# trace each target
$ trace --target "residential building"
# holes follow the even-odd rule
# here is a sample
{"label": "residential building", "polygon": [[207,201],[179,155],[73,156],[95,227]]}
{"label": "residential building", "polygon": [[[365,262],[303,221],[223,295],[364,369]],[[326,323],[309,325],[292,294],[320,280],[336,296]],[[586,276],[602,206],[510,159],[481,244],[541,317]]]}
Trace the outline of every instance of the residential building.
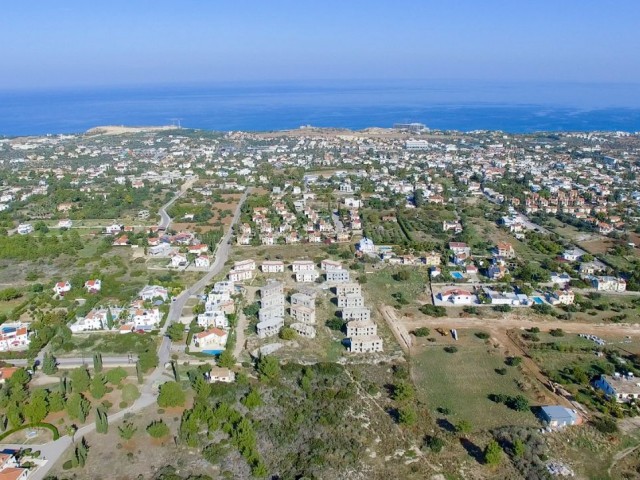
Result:
{"label": "residential building", "polygon": [[376,254],[375,253],[375,246],[374,242],[370,239],[366,237],[363,237],[359,242],[357,246],[357,250],[363,254],[372,255]]}
{"label": "residential building", "polygon": [[600,291],[623,292],[626,290],[626,281],[622,278],[618,278],[611,276],[597,276],[592,278],[593,287]]}
{"label": "residential building", "polygon": [[53,290],[55,294],[62,296],[66,293],[70,291],[72,287],[69,281],[64,281],[66,282],[57,282],[54,286]]}
{"label": "residential building", "polygon": [[315,338],[316,334],[316,329],[312,326],[308,324],[302,323],[292,323],[290,326],[299,336],[307,338]]}
{"label": "residential building", "polygon": [[314,282],[318,279],[319,275],[319,273],[314,270],[310,271],[300,271],[296,273],[296,282],[301,283],[310,283]]}
{"label": "residential building", "polygon": [[280,261],[264,261],[261,266],[262,272],[267,273],[282,273],[285,269],[284,262]]}
{"label": "residential building", "polygon": [[221,329],[215,327],[198,333],[193,336],[192,342],[194,347],[201,349],[211,348],[214,349],[223,349],[227,343],[228,333]]}
{"label": "residential building", "polygon": [[229,281],[234,282],[240,282],[245,280],[249,280],[253,278],[253,270],[231,270],[228,275]]}
{"label": "residential building", "polygon": [[255,261],[251,259],[247,259],[247,260],[238,261],[234,263],[233,271],[245,271],[247,270],[252,271],[256,269],[256,263]]}
{"label": "residential building", "polygon": [[515,251],[510,243],[504,242],[498,242],[496,247],[495,252],[498,257],[506,258],[510,259],[515,257]]}
{"label": "residential building", "polygon": [[336,295],[338,296],[345,295],[351,293],[361,294],[361,285],[352,281],[351,283],[345,283],[339,284],[335,286]]}
{"label": "residential building", "polygon": [[326,271],[335,270],[341,270],[343,267],[341,262],[334,261],[332,260],[326,259],[321,261],[321,269]]}
{"label": "residential building", "polygon": [[337,269],[335,270],[330,270],[326,271],[326,281],[336,283],[345,283],[350,281],[350,275],[348,270]]}
{"label": "residential building", "polygon": [[455,305],[466,305],[475,303],[475,295],[470,292],[466,290],[454,288],[455,289],[449,289],[444,291],[439,294],[440,300],[453,303]]}
{"label": "residential building", "polygon": [[232,383],[235,379],[235,373],[231,370],[227,368],[220,367],[214,366],[206,375],[206,377],[210,383],[215,383],[219,382],[224,383]]}
{"label": "residential building", "polygon": [[299,292],[293,294],[290,299],[293,306],[303,306],[309,308],[315,308],[315,298],[311,295]]}
{"label": "residential building", "polygon": [[310,260],[297,260],[292,263],[291,267],[294,273],[301,272],[310,272],[315,271],[315,263]]}
{"label": "residential building", "polygon": [[342,316],[343,320],[347,321],[354,320],[371,320],[371,313],[369,309],[364,307],[351,307],[342,309]]}
{"label": "residential building", "polygon": [[147,301],[151,301],[157,298],[159,298],[165,301],[168,299],[168,290],[164,287],[156,285],[149,285],[151,286],[146,286],[140,291],[139,296],[142,300]]}
{"label": "residential building", "polygon": [[560,428],[568,426],[577,425],[582,423],[582,419],[576,410],[571,409],[558,405],[550,405],[548,406],[541,406],[539,415],[544,424],[552,428]]}
{"label": "residential building", "polygon": [[633,400],[640,398],[640,382],[633,374],[623,375],[615,372],[614,376],[602,375],[594,382],[594,387],[603,391],[607,397],[614,399],[618,402],[623,403],[627,403]]}
{"label": "residential building", "polygon": [[371,321],[363,320],[352,320],[347,323],[346,328],[346,333],[347,337],[368,336],[377,335],[377,325]]}
{"label": "residential building", "polygon": [[361,336],[350,338],[350,351],[354,353],[362,353],[383,352],[383,341],[379,336],[375,335],[371,335],[369,336]]}
{"label": "residential building", "polygon": [[440,265],[441,261],[441,257],[439,253],[434,251],[430,251],[432,252],[427,253],[424,258],[424,264],[427,266],[436,266]]}
{"label": "residential building", "polygon": [[100,291],[101,289],[101,280],[99,279],[92,280],[94,279],[85,282],[84,287],[87,291],[89,293],[96,293]]}
{"label": "residential building", "polygon": [[260,308],[258,314],[258,318],[260,322],[268,320],[278,317],[284,317],[285,312],[284,301],[280,304],[276,304]]}
{"label": "residential building", "polygon": [[33,226],[31,224],[27,223],[22,223],[24,224],[19,224],[17,230],[18,234],[23,235],[29,234],[33,232],[34,230]]}
{"label": "residential building", "polygon": [[272,336],[277,335],[280,329],[284,327],[284,319],[280,317],[276,317],[268,320],[262,321],[258,323],[256,327],[257,333],[259,338],[266,338]]}
{"label": "residential building", "polygon": [[205,255],[199,255],[195,260],[195,266],[199,268],[209,268],[210,266],[210,260],[209,256]]}
{"label": "residential building", "polygon": [[30,342],[27,326],[9,327],[5,325],[3,331],[0,335],[0,352],[9,351],[22,350],[27,348]]}
{"label": "residential building", "polygon": [[293,319],[300,322],[307,324],[313,324],[316,322],[315,311],[315,307],[312,308],[301,305],[291,305],[290,310],[290,314]]}
{"label": "residential building", "polygon": [[364,307],[364,301],[363,297],[359,294],[353,293],[350,293],[337,297],[337,305],[339,308]]}

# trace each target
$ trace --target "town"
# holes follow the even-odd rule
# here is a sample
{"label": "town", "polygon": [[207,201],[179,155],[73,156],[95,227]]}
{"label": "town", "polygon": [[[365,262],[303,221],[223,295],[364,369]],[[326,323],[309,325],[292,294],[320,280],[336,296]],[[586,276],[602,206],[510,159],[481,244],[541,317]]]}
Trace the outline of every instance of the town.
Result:
{"label": "town", "polygon": [[[640,133],[616,132],[513,134],[493,131],[441,131],[412,123],[355,131],[307,127],[279,132],[214,132],[173,128],[96,128],[84,134],[0,138],[0,478],[133,478],[177,470],[218,478],[330,478],[333,472],[353,472],[353,478],[432,478],[482,478],[490,467],[495,478],[625,478],[637,457],[640,371]],[[312,461],[291,460],[302,452]]]}

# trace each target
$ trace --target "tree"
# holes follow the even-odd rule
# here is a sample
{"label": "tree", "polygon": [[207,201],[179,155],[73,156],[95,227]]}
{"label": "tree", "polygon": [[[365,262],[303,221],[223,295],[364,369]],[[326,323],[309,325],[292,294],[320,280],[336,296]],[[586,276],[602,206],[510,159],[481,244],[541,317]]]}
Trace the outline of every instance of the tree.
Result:
{"label": "tree", "polygon": [[149,349],[139,354],[138,360],[142,373],[144,373],[153,368],[158,367],[159,359],[155,349]]}
{"label": "tree", "polygon": [[86,391],[89,387],[91,382],[91,378],[88,371],[86,367],[82,366],[84,367],[79,367],[71,371],[70,376],[72,390],[76,393],[80,393]]}
{"label": "tree", "polygon": [[139,360],[136,363],[136,370],[137,380],[139,384],[142,384],[144,381],[143,372],[142,367]]}
{"label": "tree", "polygon": [[417,420],[417,414],[414,408],[410,406],[406,406],[399,409],[398,414],[398,420],[400,424],[407,425],[409,426],[414,424]]}
{"label": "tree", "polygon": [[181,323],[172,323],[167,329],[167,335],[172,342],[178,342],[183,340],[185,328],[185,325]]}
{"label": "tree", "polygon": [[6,410],[6,414],[9,425],[12,428],[17,428],[23,425],[23,412],[21,407],[15,402],[12,402],[7,405]]}
{"label": "tree", "polygon": [[455,426],[455,431],[463,435],[470,433],[472,429],[472,425],[469,421],[465,420],[460,420]]}
{"label": "tree", "polygon": [[484,454],[484,459],[486,464],[491,466],[495,466],[499,464],[502,460],[503,451],[499,444],[495,440],[491,440],[485,449]]}
{"label": "tree", "polygon": [[336,317],[333,317],[325,322],[325,324],[329,329],[337,331],[341,331],[344,327],[345,323],[345,321],[340,318]]}
{"label": "tree", "polygon": [[119,435],[122,439],[127,440],[131,439],[137,430],[137,428],[130,422],[125,422],[124,424],[118,427],[118,431]]}
{"label": "tree", "polygon": [[54,391],[49,393],[48,397],[49,411],[52,412],[58,412],[64,410],[65,406],[65,399],[62,393],[58,391]]}
{"label": "tree", "polygon": [[28,403],[24,407],[24,414],[31,423],[40,423],[48,415],[47,392],[44,390],[35,390],[32,394]]}
{"label": "tree", "polygon": [[125,384],[122,388],[122,401],[126,402],[127,404],[131,404],[141,396],[140,392],[137,386],[133,384]]}
{"label": "tree", "polygon": [[69,415],[72,419],[76,419],[83,423],[86,419],[91,407],[91,403],[82,395],[80,393],[74,392],[70,396],[67,402],[66,408]]}
{"label": "tree", "polygon": [[169,427],[161,420],[157,420],[159,421],[154,421],[147,426],[146,430],[149,435],[154,438],[160,438],[165,436],[169,434]]}
{"label": "tree", "polygon": [[403,401],[413,399],[415,395],[415,390],[412,384],[406,381],[400,381],[394,385],[393,389],[392,398],[397,401]]}
{"label": "tree", "polygon": [[292,340],[294,339],[296,335],[296,331],[289,327],[284,327],[280,330],[279,334],[279,338],[283,340]]}
{"label": "tree", "polygon": [[242,400],[242,404],[249,409],[252,409],[262,404],[262,400],[258,390],[253,387],[246,396]]}
{"label": "tree", "polygon": [[264,355],[260,357],[257,363],[257,370],[261,379],[274,380],[278,378],[280,374],[280,366],[279,362],[276,357],[269,355]]}
{"label": "tree", "polygon": [[106,380],[113,385],[117,385],[128,376],[127,372],[123,367],[119,367],[106,371]]}
{"label": "tree", "polygon": [[507,405],[514,410],[522,412],[529,410],[529,402],[525,396],[521,395],[517,395],[516,397],[512,397],[508,400]]}
{"label": "tree", "polygon": [[42,366],[42,370],[45,375],[52,375],[56,373],[58,369],[57,364],[56,358],[52,355],[48,353],[45,353]]}
{"label": "tree", "polygon": [[108,330],[112,330],[114,326],[114,320],[112,312],[110,308],[107,309],[106,320],[106,326]]}
{"label": "tree", "polygon": [[513,367],[520,365],[522,362],[522,358],[517,356],[513,356],[515,357],[508,357],[506,361],[506,364],[509,366],[515,366]]}
{"label": "tree", "polygon": [[408,270],[404,269],[402,269],[395,274],[394,277],[396,281],[403,282],[408,281],[410,278],[410,274]]}
{"label": "tree", "polygon": [[104,374],[100,373],[96,373],[91,381],[90,390],[91,395],[96,399],[100,399],[107,393],[106,380]]}
{"label": "tree", "polygon": [[236,360],[232,353],[229,349],[225,349],[218,357],[217,362],[218,366],[225,368],[231,368],[236,364]]}
{"label": "tree", "polygon": [[104,434],[108,433],[108,417],[106,409],[103,405],[99,405],[96,410],[96,432],[99,433]]}
{"label": "tree", "polygon": [[426,441],[426,445],[431,451],[435,453],[439,453],[444,448],[445,442],[439,437],[434,436],[430,436]]}
{"label": "tree", "polygon": [[80,467],[84,467],[88,456],[89,446],[86,441],[84,437],[83,437],[76,447],[74,453],[74,457],[76,465]]}
{"label": "tree", "polygon": [[526,446],[522,439],[518,438],[516,438],[513,443],[513,453],[515,457],[521,457],[525,454],[526,450]]}
{"label": "tree", "polygon": [[183,406],[186,400],[185,395],[179,383],[172,380],[161,385],[159,389],[159,394],[157,400],[158,405],[163,408],[170,407]]}
{"label": "tree", "polygon": [[103,365],[102,361],[102,357],[101,353],[97,352],[98,353],[94,353],[93,357],[94,373],[98,373],[102,372]]}

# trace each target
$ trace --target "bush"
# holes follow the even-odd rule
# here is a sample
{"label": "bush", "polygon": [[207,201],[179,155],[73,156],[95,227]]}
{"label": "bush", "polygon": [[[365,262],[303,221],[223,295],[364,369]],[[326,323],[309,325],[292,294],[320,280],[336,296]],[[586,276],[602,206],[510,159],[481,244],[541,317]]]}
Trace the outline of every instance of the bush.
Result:
{"label": "bush", "polygon": [[592,420],[593,426],[599,431],[604,434],[613,434],[618,432],[618,427],[616,422],[614,419],[605,417],[600,417]]}
{"label": "bush", "polygon": [[557,329],[553,329],[549,332],[551,336],[556,337],[562,337],[564,336],[564,332],[562,329],[558,328]]}
{"label": "bush", "polygon": [[477,332],[476,331],[475,336],[480,339],[486,340],[490,338],[490,336],[488,333],[484,332]]}
{"label": "bush", "polygon": [[325,324],[329,329],[337,331],[341,331],[345,325],[345,321],[339,318],[335,317],[331,319],[330,319],[325,322]]}
{"label": "bush", "polygon": [[410,406],[399,408],[398,415],[398,420],[400,424],[409,426],[414,424],[417,420],[417,414],[414,408]]}
{"label": "bush", "polygon": [[426,327],[421,327],[414,330],[413,333],[416,337],[426,337],[430,335],[430,329]]}
{"label": "bush", "polygon": [[133,384],[126,384],[122,389],[122,401],[127,404],[131,404],[140,397],[140,392],[137,386]]}
{"label": "bush", "polygon": [[446,346],[448,347],[444,347],[444,351],[452,354],[457,352],[458,350],[459,349],[455,346]]}
{"label": "bush", "polygon": [[497,465],[501,463],[503,454],[502,449],[498,443],[494,440],[491,440],[485,449],[484,454],[485,463],[488,465],[493,466]]}
{"label": "bush", "polygon": [[168,426],[161,420],[153,422],[147,426],[146,430],[149,435],[154,438],[160,438],[168,435],[170,431]]}
{"label": "bush", "polygon": [[123,367],[118,367],[108,370],[105,375],[107,382],[113,385],[118,385],[124,379],[128,376],[127,372]]}
{"label": "bush", "polygon": [[529,410],[529,402],[526,397],[520,395],[516,395],[518,396],[509,398],[506,404],[508,407],[516,411],[523,412]]}
{"label": "bush", "polygon": [[439,437],[432,436],[428,437],[426,441],[426,445],[432,452],[437,453],[441,452],[445,445],[445,442]]}
{"label": "bush", "polygon": [[296,331],[289,327],[284,327],[280,330],[279,335],[280,339],[288,341],[289,340],[293,340],[296,336]]}
{"label": "bush", "polygon": [[505,313],[511,312],[512,311],[512,307],[509,305],[496,305],[492,307],[494,311]]}
{"label": "bush", "polygon": [[157,401],[158,405],[163,408],[172,407],[183,406],[185,402],[186,398],[180,384],[174,381],[170,381],[160,385]]}
{"label": "bush", "polygon": [[522,358],[517,356],[512,356],[514,357],[508,357],[505,362],[508,366],[517,366],[521,364],[522,362]]}
{"label": "bush", "polygon": [[428,304],[423,304],[419,309],[420,312],[426,315],[434,317],[444,317],[447,313],[445,308],[441,306],[436,306]]}

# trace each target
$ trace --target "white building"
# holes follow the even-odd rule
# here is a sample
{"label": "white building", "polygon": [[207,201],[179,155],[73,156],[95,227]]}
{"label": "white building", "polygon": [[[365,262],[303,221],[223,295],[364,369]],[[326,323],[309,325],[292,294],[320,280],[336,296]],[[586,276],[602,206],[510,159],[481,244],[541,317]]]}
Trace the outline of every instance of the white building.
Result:
{"label": "white building", "polygon": [[293,319],[299,322],[307,324],[315,324],[316,320],[315,312],[315,308],[311,308],[301,305],[292,305],[290,308],[290,314]]}
{"label": "white building", "polygon": [[346,321],[354,320],[367,321],[371,320],[371,313],[369,309],[364,307],[352,307],[350,308],[344,308],[342,311],[342,318]]}
{"label": "white building", "polygon": [[309,338],[315,338],[316,334],[316,330],[313,326],[303,323],[292,323],[290,326],[296,333],[302,337]]}
{"label": "white building", "polygon": [[356,249],[364,254],[373,255],[375,254],[375,246],[373,241],[366,237],[363,237],[359,242]]}
{"label": "white building", "polygon": [[34,229],[32,225],[28,223],[23,223],[25,224],[19,224],[17,231],[20,235],[24,235],[32,233]]}
{"label": "white building", "polygon": [[354,293],[360,295],[361,295],[361,285],[352,281],[351,283],[344,283],[336,285],[335,288],[337,296],[345,295],[350,293]]}
{"label": "white building", "polygon": [[139,296],[142,300],[147,301],[151,301],[155,299],[155,298],[159,298],[165,301],[168,299],[168,290],[164,287],[156,285],[149,285],[151,286],[146,286],[140,291]]}
{"label": "white building", "polygon": [[315,263],[310,260],[297,260],[292,263],[291,267],[294,273],[301,272],[315,272]]}
{"label": "white building", "polygon": [[600,291],[624,292],[626,289],[626,281],[622,278],[618,278],[610,276],[598,276],[592,278],[593,287]]}
{"label": "white building", "polygon": [[267,273],[282,273],[285,269],[284,262],[280,261],[264,261],[261,266],[262,272]]}
{"label": "white building", "polygon": [[216,349],[223,349],[226,344],[228,336],[227,332],[218,328],[212,328],[195,334],[192,341],[193,347],[200,349],[205,349],[209,348]]}
{"label": "white building", "polygon": [[332,260],[326,259],[321,261],[321,269],[326,271],[335,270],[341,270],[343,267],[341,262],[334,261]]}
{"label": "white building", "polygon": [[237,271],[241,271],[248,270],[252,271],[256,269],[256,265],[255,261],[251,259],[247,259],[247,260],[238,261],[234,263],[234,265],[233,270]]}
{"label": "white building", "polygon": [[363,297],[359,294],[353,293],[347,293],[349,294],[342,295],[337,297],[337,305],[339,308],[364,307],[364,301]]}
{"label": "white building", "polygon": [[253,270],[231,270],[228,275],[229,281],[234,282],[240,282],[245,280],[249,280],[253,278]]}
{"label": "white building", "polygon": [[613,377],[608,375],[602,375],[599,379],[594,382],[594,386],[604,392],[608,397],[616,400],[617,402],[624,403],[640,398],[640,380],[632,375],[634,374],[623,375],[616,373]]}
{"label": "white building", "polygon": [[350,278],[349,270],[345,270],[339,269],[341,270],[328,270],[326,273],[326,281],[329,282],[340,283],[344,283],[349,282]]}
{"label": "white building", "polygon": [[311,283],[316,281],[319,276],[319,273],[314,270],[310,271],[300,271],[296,273],[296,282],[301,283]]}
{"label": "white building", "polygon": [[210,266],[210,258],[206,255],[201,255],[195,259],[195,266],[199,268],[209,268]]}

